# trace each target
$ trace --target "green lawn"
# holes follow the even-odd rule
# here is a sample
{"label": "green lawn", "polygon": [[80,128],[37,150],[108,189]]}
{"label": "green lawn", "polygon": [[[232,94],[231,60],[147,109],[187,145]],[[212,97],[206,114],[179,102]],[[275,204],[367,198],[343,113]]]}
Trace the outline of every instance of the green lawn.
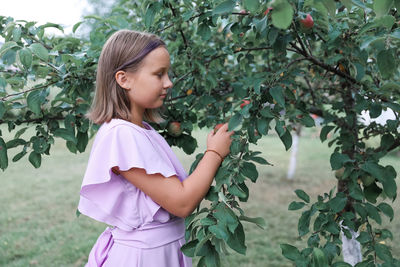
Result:
{"label": "green lawn", "polygon": [[[75,212],[79,197],[79,190],[89,154],[90,146],[85,153],[74,155],[67,150],[64,141],[58,140],[51,150],[51,156],[43,158],[41,169],[34,169],[25,157],[17,163],[10,162],[9,168],[4,172],[0,172],[0,266],[83,266],[91,248],[99,234],[104,230],[105,226],[84,216],[76,217]],[[285,179],[290,152],[285,152],[282,143],[273,135],[263,138],[255,149],[261,151],[263,156],[275,166],[259,166],[259,178],[256,184],[249,184],[251,195],[248,202],[242,205],[248,216],[260,216],[266,220],[267,226],[265,231],[251,224],[244,223],[246,234],[247,256],[232,253],[222,259],[223,266],[293,266],[281,254],[279,244],[284,243],[294,244],[301,247],[305,242],[297,238],[297,221],[301,212],[287,210],[288,203],[296,199],[293,191],[298,188],[305,190],[315,199],[317,195],[330,190],[336,184],[329,163],[330,150],[325,143],[321,144],[314,130],[308,130],[300,140],[298,166],[294,182]],[[395,201],[395,219],[391,224],[384,218],[384,227],[388,227],[393,233],[395,237],[394,241],[389,243],[395,256],[400,255],[400,233],[396,230],[400,228],[400,206]],[[174,149],[187,171],[196,154],[188,156],[179,150]],[[197,131],[195,134],[200,144],[197,152],[204,151],[207,131]],[[400,159],[393,154],[385,159],[383,165],[392,164],[400,172]],[[7,135],[7,130],[2,126],[3,135]]]}

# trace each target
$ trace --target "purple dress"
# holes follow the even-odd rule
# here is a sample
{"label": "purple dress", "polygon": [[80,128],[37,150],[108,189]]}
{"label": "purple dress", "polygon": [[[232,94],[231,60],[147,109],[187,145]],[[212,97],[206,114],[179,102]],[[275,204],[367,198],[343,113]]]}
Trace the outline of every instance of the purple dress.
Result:
{"label": "purple dress", "polygon": [[100,236],[92,249],[86,266],[139,267],[185,267],[192,266],[192,260],[184,255],[180,250],[181,246],[185,243],[184,232],[185,232],[184,219],[171,214],[156,203],[152,199],[121,176],[114,173],[111,167],[118,166],[120,170],[128,170],[134,167],[144,169],[147,174],[159,173],[166,177],[177,176],[182,182],[188,175],[164,138],[148,124],[144,122],[145,129],[128,121],[120,119],[113,119],[108,123],[102,124],[95,138],[80,192],[80,200],[78,208],[80,212],[96,220],[111,225]]}

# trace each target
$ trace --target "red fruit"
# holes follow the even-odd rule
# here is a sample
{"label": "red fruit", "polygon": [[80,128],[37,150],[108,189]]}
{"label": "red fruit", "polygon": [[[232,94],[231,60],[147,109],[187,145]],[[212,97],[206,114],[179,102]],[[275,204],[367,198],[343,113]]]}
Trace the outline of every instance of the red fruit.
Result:
{"label": "red fruit", "polygon": [[168,133],[172,136],[176,137],[181,135],[182,133],[181,125],[180,122],[173,121],[175,122],[171,122],[168,127]]}
{"label": "red fruit", "polygon": [[222,123],[220,123],[216,125],[214,129],[214,133],[215,133],[225,124]]}
{"label": "red fruit", "polygon": [[243,99],[242,101],[242,105],[241,103],[240,108],[245,108],[243,107],[247,105],[250,104],[250,100]]}
{"label": "red fruit", "polygon": [[309,14],[307,14],[305,19],[301,19],[300,22],[305,28],[309,29],[313,27],[314,26],[314,22],[312,16]]}
{"label": "red fruit", "polygon": [[240,14],[246,14],[247,13],[246,10],[242,10],[241,9]]}
{"label": "red fruit", "polygon": [[244,33],[242,32],[238,35],[241,37],[245,36],[244,35]]}
{"label": "red fruit", "polygon": [[268,15],[268,14],[273,8],[270,7],[268,8],[267,9],[264,13],[265,16]]}

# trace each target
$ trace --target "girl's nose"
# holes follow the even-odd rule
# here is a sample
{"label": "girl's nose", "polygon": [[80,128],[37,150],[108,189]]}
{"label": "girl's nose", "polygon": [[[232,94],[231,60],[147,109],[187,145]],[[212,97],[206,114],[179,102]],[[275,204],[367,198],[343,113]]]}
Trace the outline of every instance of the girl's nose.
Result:
{"label": "girl's nose", "polygon": [[168,88],[167,89],[171,88],[173,84],[169,78],[169,76],[167,76],[167,80],[166,78],[164,85],[164,88]]}

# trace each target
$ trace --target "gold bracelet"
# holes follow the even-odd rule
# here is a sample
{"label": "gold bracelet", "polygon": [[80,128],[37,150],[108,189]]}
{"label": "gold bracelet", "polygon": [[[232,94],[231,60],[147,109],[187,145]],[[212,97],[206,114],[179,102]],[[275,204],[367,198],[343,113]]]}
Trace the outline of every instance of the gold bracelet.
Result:
{"label": "gold bracelet", "polygon": [[205,152],[205,153],[209,151],[212,152],[216,153],[221,159],[221,162],[224,160],[220,153],[217,152],[217,151],[209,149],[208,148]]}

